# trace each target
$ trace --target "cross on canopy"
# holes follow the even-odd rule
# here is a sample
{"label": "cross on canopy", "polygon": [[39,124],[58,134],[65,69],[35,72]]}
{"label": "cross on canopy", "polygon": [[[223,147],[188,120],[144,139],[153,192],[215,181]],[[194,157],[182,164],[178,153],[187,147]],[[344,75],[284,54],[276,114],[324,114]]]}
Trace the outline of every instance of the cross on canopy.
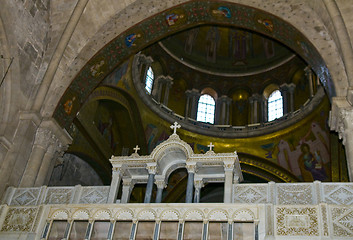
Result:
{"label": "cross on canopy", "polygon": [[212,143],[211,141],[209,145],[207,145],[210,149],[211,152],[212,150],[212,149],[214,146]]}
{"label": "cross on canopy", "polygon": [[136,155],[139,149],[140,150],[139,146],[137,144],[135,148],[132,149],[135,150]]}
{"label": "cross on canopy", "polygon": [[174,122],[174,124],[169,127],[174,130],[173,134],[177,134],[176,133],[177,128],[180,128],[182,126],[180,125],[176,122]]}

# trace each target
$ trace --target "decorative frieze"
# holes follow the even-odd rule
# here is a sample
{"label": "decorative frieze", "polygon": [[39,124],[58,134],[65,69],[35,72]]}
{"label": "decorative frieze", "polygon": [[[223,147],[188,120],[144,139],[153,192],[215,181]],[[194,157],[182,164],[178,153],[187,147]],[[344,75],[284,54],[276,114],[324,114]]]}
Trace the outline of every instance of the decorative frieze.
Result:
{"label": "decorative frieze", "polygon": [[35,223],[36,217],[39,207],[12,207],[8,209],[8,210],[1,228],[1,232],[32,232],[34,223]]}
{"label": "decorative frieze", "polygon": [[319,223],[318,208],[315,206],[276,206],[275,209],[276,233],[276,235],[281,236],[301,236],[314,237],[320,235],[319,227]]}

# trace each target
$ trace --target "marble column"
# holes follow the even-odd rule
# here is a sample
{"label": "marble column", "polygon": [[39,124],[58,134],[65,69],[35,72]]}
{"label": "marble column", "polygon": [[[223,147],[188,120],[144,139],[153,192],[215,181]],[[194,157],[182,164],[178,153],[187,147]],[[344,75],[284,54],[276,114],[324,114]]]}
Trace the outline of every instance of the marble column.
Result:
{"label": "marble column", "polygon": [[197,89],[193,89],[191,90],[187,90],[190,92],[188,93],[190,96],[190,113],[189,117],[196,120],[197,114],[198,103],[200,96],[201,95]]}
{"label": "marble column", "polygon": [[195,191],[194,196],[194,203],[199,203],[200,201],[201,192],[201,188],[205,185],[203,185],[203,180],[201,179],[195,179],[194,182]]}
{"label": "marble column", "polygon": [[133,181],[130,179],[123,179],[122,195],[121,202],[122,203],[128,203],[130,198],[130,195],[134,185]]}
{"label": "marble column", "polygon": [[296,87],[297,86],[293,83],[292,83],[288,85],[289,95],[290,95],[289,100],[289,109],[291,113],[294,112],[294,91]]}
{"label": "marble column", "polygon": [[33,187],[39,170],[42,163],[43,158],[49,146],[49,143],[52,137],[52,134],[50,130],[42,128],[38,128],[36,134],[34,143],[31,154],[29,159],[25,170],[21,180],[20,187]]}
{"label": "marble column", "polygon": [[192,203],[193,197],[193,189],[194,177],[196,166],[196,164],[188,164],[190,165],[186,165],[186,166],[188,173],[188,177],[186,193],[186,197],[185,202],[188,203]]}
{"label": "marble column", "polygon": [[250,124],[256,123],[255,122],[255,111],[257,111],[255,104],[255,99],[252,95],[248,100],[249,100],[250,108],[250,122],[249,120]]}
{"label": "marble column", "polygon": [[260,122],[259,120],[259,116],[258,111],[259,113],[260,106],[259,106],[261,102],[261,95],[260,95],[256,93],[249,97],[249,100],[251,108],[250,117],[251,115],[250,123],[252,123],[252,124]]}
{"label": "marble column", "polygon": [[173,79],[169,76],[167,76],[164,82],[165,89],[163,103],[166,106],[168,106],[169,96],[170,89],[173,84]]}
{"label": "marble column", "polygon": [[123,174],[121,166],[117,167],[113,167],[112,172],[112,180],[110,185],[110,189],[108,197],[108,199],[107,203],[115,203],[116,199],[117,199],[117,195],[119,191],[120,184],[122,175]]}
{"label": "marble column", "polygon": [[169,97],[169,90],[173,83],[173,78],[169,76],[165,76],[161,75],[157,77],[154,82],[154,88],[152,94],[152,95],[157,102],[161,102],[163,86],[165,87],[163,102],[164,105],[167,106]]}
{"label": "marble column", "polygon": [[189,112],[191,108],[190,106],[192,99],[191,91],[190,90],[186,90],[188,91],[185,91],[186,99],[185,114],[184,117],[185,115],[185,119],[189,117],[190,117],[190,113]]}
{"label": "marble column", "polygon": [[231,203],[232,201],[233,180],[233,178],[234,162],[224,162],[225,179],[224,184],[224,203]]}
{"label": "marble column", "polygon": [[224,95],[217,99],[217,106],[220,108],[218,112],[216,108],[216,112],[218,113],[217,121],[217,124],[224,125],[228,125],[230,121],[230,105],[232,101],[232,99],[225,95]]}
{"label": "marble column", "polygon": [[261,115],[260,116],[260,121],[261,123],[268,122],[268,99],[266,99],[263,95],[261,99],[260,98],[260,103],[259,105],[261,106],[260,111]]}
{"label": "marble column", "polygon": [[160,179],[162,180],[156,180],[156,182],[155,182],[157,186],[157,192],[156,196],[155,203],[161,203],[162,199],[162,196],[164,188],[166,188],[166,184],[164,179]]}
{"label": "marble column", "polygon": [[156,165],[147,165],[147,169],[149,174],[145,193],[144,203],[150,203],[152,194],[153,187],[155,174],[156,174]]}
{"label": "marble column", "polygon": [[140,54],[139,63],[139,72],[141,75],[141,81],[145,86],[145,83],[147,72],[153,61],[153,59],[142,54]]}
{"label": "marble column", "polygon": [[307,78],[309,85],[310,97],[313,97],[314,95],[313,80],[313,73],[310,67],[311,66],[307,66],[306,68],[305,66],[304,72],[305,70],[305,75]]}

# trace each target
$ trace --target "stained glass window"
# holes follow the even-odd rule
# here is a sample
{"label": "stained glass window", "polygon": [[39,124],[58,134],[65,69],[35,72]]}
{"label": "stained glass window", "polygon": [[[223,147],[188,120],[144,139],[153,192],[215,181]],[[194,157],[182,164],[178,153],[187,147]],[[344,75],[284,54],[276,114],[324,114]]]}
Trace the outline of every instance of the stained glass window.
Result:
{"label": "stained glass window", "polygon": [[213,124],[214,123],[215,107],[215,101],[210,95],[206,94],[205,94],[200,97],[198,104],[197,121],[205,122]]}
{"label": "stained glass window", "polygon": [[154,79],[154,75],[153,71],[151,67],[149,67],[147,71],[146,77],[145,80],[145,88],[150,95],[152,91],[152,89]]}
{"label": "stained glass window", "polygon": [[268,99],[268,121],[272,121],[283,116],[283,101],[281,93],[279,90],[274,90],[276,91],[272,92]]}

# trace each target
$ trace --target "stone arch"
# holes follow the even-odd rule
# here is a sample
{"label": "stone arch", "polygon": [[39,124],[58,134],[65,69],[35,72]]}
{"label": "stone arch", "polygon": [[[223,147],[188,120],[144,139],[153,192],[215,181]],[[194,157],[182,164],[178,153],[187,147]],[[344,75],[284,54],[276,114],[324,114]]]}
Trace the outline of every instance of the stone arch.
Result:
{"label": "stone arch", "polygon": [[73,219],[78,220],[85,220],[89,219],[91,215],[89,211],[86,209],[80,209],[76,211],[75,211],[72,216]]}
{"label": "stone arch", "polygon": [[250,221],[255,220],[255,216],[254,212],[249,209],[243,208],[245,209],[240,209],[235,211],[233,215],[233,219],[236,221]]}
{"label": "stone arch", "polygon": [[[232,0],[221,4],[234,7],[235,6],[240,10],[247,12],[254,18],[254,26],[247,26],[239,20],[239,26],[260,32],[268,36],[283,42],[302,56],[313,68],[322,81],[328,91],[329,96],[345,96],[348,83],[346,74],[343,62],[339,55],[336,44],[327,31],[327,28],[318,15],[312,12],[308,4],[300,4],[298,7],[295,1],[283,3],[273,4],[270,11],[266,6],[267,4],[260,1],[243,2],[244,5],[234,4]],[[133,12],[135,7],[139,4],[145,5],[140,1],[136,1],[124,9],[123,13],[116,14],[106,21],[91,40],[77,53],[77,60],[73,60],[72,63],[67,65],[71,70],[63,80],[65,86],[68,86],[74,75],[77,75],[68,90],[72,90],[72,86],[79,82],[82,74],[87,73],[91,67],[95,65],[96,59],[102,52],[102,50],[97,53],[90,61],[87,60],[95,54],[91,49],[102,49],[104,45],[111,41],[110,43],[116,43],[119,39],[121,40],[129,34],[133,34],[135,29],[137,33],[141,24],[147,24],[152,22],[154,18],[165,16],[166,13],[173,11],[173,7],[177,6],[178,8],[185,7],[186,5],[202,7],[207,2],[202,2],[188,1],[178,7],[176,2],[170,2],[164,5],[151,0],[151,4],[156,3],[154,8],[150,11]],[[62,98],[54,113],[55,117],[61,125],[64,119],[71,121],[72,117],[76,114],[69,116],[62,114],[63,109],[61,104],[66,100],[62,90],[60,90]],[[132,54],[136,53],[140,48],[135,48],[126,50],[121,43],[117,48],[119,52],[124,50],[126,54],[120,56],[125,59]],[[133,21],[130,21],[117,30],[112,26],[117,26],[120,21],[129,14],[133,17]],[[161,35],[153,35],[151,41],[146,40],[140,43],[141,48],[163,37],[162,32]],[[188,28],[188,26],[182,25],[169,30],[168,34]],[[311,19],[316,28],[304,28],[306,19]],[[226,18],[223,22],[218,19],[213,19],[214,23],[232,25]],[[263,16],[268,16],[270,23],[270,27],[266,27],[263,23]],[[59,99],[49,99],[48,104],[52,104],[57,105]],[[289,34],[294,31],[297,35],[285,39],[285,34]],[[93,85],[97,84],[103,77],[100,77],[92,81]],[[87,97],[87,93],[80,96],[81,103],[83,98]],[[104,36],[104,41],[96,41]],[[48,113],[51,114],[52,110],[47,108]],[[329,68],[332,75],[332,80],[328,70]],[[118,61],[113,67],[120,63]],[[315,29],[322,29],[319,32]],[[199,24],[197,22],[189,24]],[[138,22],[132,29],[131,27]],[[253,18],[247,18],[247,21]],[[59,81],[54,78],[53,81]],[[211,3],[208,7],[212,7]],[[295,4],[296,8],[292,7]]]}
{"label": "stone arch", "polygon": [[123,209],[119,209],[116,213],[114,217],[114,219],[121,220],[132,220],[134,216],[134,214],[132,210],[127,208],[121,208]]}
{"label": "stone arch", "polygon": [[163,220],[179,220],[180,216],[180,212],[176,209],[167,209],[169,210],[164,210],[160,215],[160,219]]}
{"label": "stone arch", "polygon": [[112,214],[111,210],[107,209],[100,209],[96,211],[93,215],[95,220],[110,220],[112,218]]}
{"label": "stone arch", "polygon": [[263,94],[262,94],[266,100],[267,100],[272,93],[273,91],[278,90],[279,90],[279,86],[276,84],[271,84],[267,86],[266,86],[264,90],[263,89]]}
{"label": "stone arch", "polygon": [[68,210],[64,209],[59,209],[55,211],[50,215],[50,218],[54,220],[54,219],[59,220],[67,220],[70,216],[70,214]]}
{"label": "stone arch", "polygon": [[229,217],[229,215],[227,211],[223,209],[215,209],[209,212],[207,217],[209,220],[216,221],[227,221]]}
{"label": "stone arch", "polygon": [[144,209],[139,212],[138,211],[137,218],[139,220],[155,220],[155,219],[157,215],[157,213],[152,209]]}
{"label": "stone arch", "polygon": [[168,182],[168,180],[171,174],[175,171],[181,168],[186,168],[186,163],[182,163],[178,164],[174,164],[168,168],[164,175],[165,177],[165,182],[169,183]]}
{"label": "stone arch", "polygon": [[205,216],[202,210],[198,209],[194,208],[196,209],[190,209],[186,211],[183,217],[184,220],[192,220],[190,221],[200,220],[202,221],[205,217]]}
{"label": "stone arch", "polygon": [[169,139],[165,141],[160,144],[153,150],[151,154],[152,158],[156,160],[157,163],[168,151],[172,151],[183,152],[185,155],[186,159],[187,159],[193,155],[193,151],[189,144],[183,141],[176,135],[176,138],[172,138],[173,134]]}
{"label": "stone arch", "polygon": [[[185,142],[179,139],[175,140],[171,139],[173,136],[172,134],[171,138],[160,144],[153,150],[151,154],[152,158],[156,161],[160,169],[162,175],[166,177],[167,173],[170,173],[172,169],[180,168],[186,164],[186,160],[193,154],[192,148]],[[175,136],[180,138],[177,135]]]}

